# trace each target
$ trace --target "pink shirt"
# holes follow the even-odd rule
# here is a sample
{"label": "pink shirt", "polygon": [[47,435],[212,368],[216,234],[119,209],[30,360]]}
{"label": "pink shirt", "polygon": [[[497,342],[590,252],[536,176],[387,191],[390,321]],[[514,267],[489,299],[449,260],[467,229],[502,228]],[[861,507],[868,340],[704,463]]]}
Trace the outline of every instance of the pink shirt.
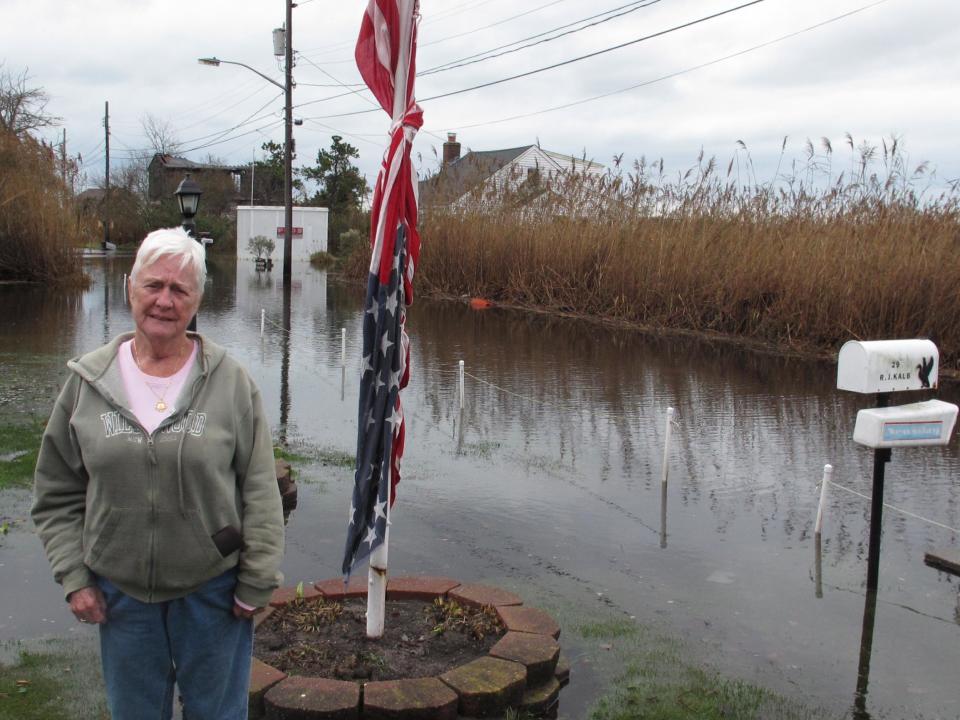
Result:
{"label": "pink shirt", "polygon": [[176,403],[188,375],[196,360],[197,350],[197,343],[193,341],[190,354],[182,368],[170,377],[156,377],[143,373],[137,365],[132,353],[132,340],[121,344],[118,355],[120,371],[131,410],[146,432],[151,435],[163,421],[177,410]]}

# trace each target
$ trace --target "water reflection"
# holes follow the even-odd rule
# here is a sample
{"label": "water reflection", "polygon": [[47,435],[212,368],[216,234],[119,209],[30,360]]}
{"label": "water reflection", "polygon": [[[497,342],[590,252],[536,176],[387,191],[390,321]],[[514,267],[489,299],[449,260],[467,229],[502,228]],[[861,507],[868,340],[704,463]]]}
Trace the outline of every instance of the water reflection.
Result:
{"label": "water reflection", "polygon": [[871,716],[867,711],[867,694],[868,690],[877,600],[877,593],[868,590],[865,597],[856,687],[853,716],[854,720],[871,720]]}
{"label": "water reflection", "polygon": [[281,368],[280,391],[280,412],[279,441],[282,446],[287,444],[287,432],[290,408],[290,392],[289,379],[291,340],[291,293],[292,287],[288,284],[284,284],[283,293],[281,335]]}

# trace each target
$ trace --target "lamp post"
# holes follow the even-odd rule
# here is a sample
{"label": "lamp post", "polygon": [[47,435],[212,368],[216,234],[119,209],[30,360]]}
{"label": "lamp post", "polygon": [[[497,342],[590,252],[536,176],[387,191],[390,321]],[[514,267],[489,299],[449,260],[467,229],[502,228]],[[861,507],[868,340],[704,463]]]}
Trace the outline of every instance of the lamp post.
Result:
{"label": "lamp post", "polygon": [[[182,226],[195,240],[199,241],[196,235],[194,218],[198,209],[202,189],[191,177],[189,172],[178,186],[175,192],[182,218]],[[197,329],[197,318],[195,314],[186,329],[195,333]]]}
{"label": "lamp post", "polygon": [[284,34],[285,74],[284,83],[279,82],[243,62],[224,60],[214,57],[198,58],[200,64],[217,67],[222,64],[236,65],[247,69],[284,91],[285,99],[284,124],[285,128],[284,151],[284,207],[285,211],[284,234],[283,282],[286,289],[290,286],[292,271],[292,239],[293,231],[292,210],[293,206],[292,199],[292,152],[293,148],[292,129],[293,124],[292,115],[292,42],[291,38],[292,4],[291,0],[286,1],[286,21]]}
{"label": "lamp post", "polygon": [[191,177],[189,172],[178,186],[174,194],[176,196],[182,218],[182,227],[196,240],[195,223],[194,218],[197,212],[202,191],[200,187]]}

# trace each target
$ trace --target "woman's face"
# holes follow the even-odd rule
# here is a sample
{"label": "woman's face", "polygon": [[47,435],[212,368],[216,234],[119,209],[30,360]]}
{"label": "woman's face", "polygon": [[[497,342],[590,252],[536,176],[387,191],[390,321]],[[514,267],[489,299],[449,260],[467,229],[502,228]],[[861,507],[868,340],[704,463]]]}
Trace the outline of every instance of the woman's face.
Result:
{"label": "woman's face", "polygon": [[188,267],[180,268],[182,257],[166,255],[141,269],[135,283],[130,279],[129,294],[134,322],[137,328],[151,341],[164,342],[183,336],[187,326],[198,309],[201,296],[196,285],[195,275]]}

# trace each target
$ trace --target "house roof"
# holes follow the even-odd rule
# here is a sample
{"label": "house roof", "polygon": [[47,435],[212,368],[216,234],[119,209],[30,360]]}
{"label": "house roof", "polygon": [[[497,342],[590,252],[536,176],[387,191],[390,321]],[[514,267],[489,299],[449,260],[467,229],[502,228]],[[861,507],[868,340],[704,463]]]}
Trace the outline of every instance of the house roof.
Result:
{"label": "house roof", "polygon": [[438,174],[420,183],[420,202],[424,204],[448,204],[459,198],[530,149],[533,144],[514,148],[486,151],[472,151],[441,168]]}
{"label": "house roof", "polygon": [[[512,148],[487,151],[471,151],[445,166],[434,176],[420,183],[419,188],[421,205],[443,205],[452,203],[474,189],[496,173],[538,145],[531,144]],[[538,148],[540,153],[561,168],[575,166],[581,171],[596,172],[604,170],[604,166],[598,163]]]}
{"label": "house roof", "polygon": [[106,192],[101,188],[90,188],[81,192],[76,195],[76,201],[83,203],[90,202],[100,202]]}
{"label": "house roof", "polygon": [[244,165],[221,165],[195,162],[184,158],[167,154],[156,153],[151,163],[158,162],[165,168],[179,170],[216,170],[236,172],[240,172],[246,170],[248,166]]}

